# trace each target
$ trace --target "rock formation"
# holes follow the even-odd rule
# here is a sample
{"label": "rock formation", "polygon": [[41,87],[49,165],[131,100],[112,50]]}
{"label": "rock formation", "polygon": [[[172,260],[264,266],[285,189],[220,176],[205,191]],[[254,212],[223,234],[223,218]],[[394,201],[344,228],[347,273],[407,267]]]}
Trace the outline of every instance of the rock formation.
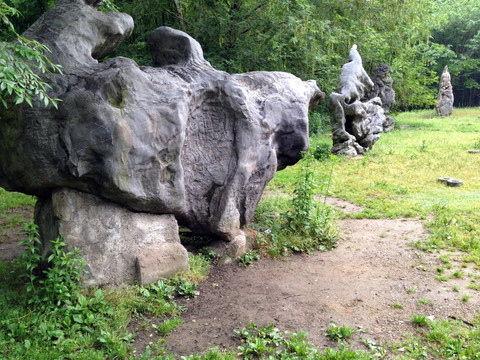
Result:
{"label": "rock formation", "polygon": [[374,84],[364,69],[362,64],[362,60],[355,44],[353,45],[349,54],[349,62],[343,65],[340,76],[339,85],[337,89],[338,93],[332,93],[329,97],[329,107],[331,119],[332,135],[333,142],[332,153],[348,156],[355,156],[364,153],[372,147],[375,142],[379,139],[381,133],[391,127],[385,115],[381,99],[377,96],[369,99],[368,95],[374,86]]}
{"label": "rock formation", "polygon": [[[204,59],[201,45],[185,33],[164,27],[155,30],[147,39],[153,58],[153,67],[140,67],[132,59],[117,57],[100,61],[132,33],[133,21],[129,15],[118,13],[102,13],[96,9],[102,1],[84,0],[60,0],[22,35],[46,44],[51,49],[50,60],[62,66],[62,74],[39,74],[52,86],[50,96],[61,99],[58,110],[50,106],[45,109],[37,98],[32,108],[27,105],[12,107],[0,115],[0,187],[38,196],[42,204],[54,204],[57,191],[63,189],[75,199],[83,193],[86,199],[93,195],[104,201],[116,203],[131,211],[155,214],[173,214],[179,222],[195,232],[217,236],[233,245],[232,255],[245,250],[245,237],[241,229],[250,221],[265,186],[277,171],[298,161],[301,152],[309,148],[307,109],[325,97],[313,81],[305,82],[286,72],[255,72],[232,75],[215,69]],[[58,234],[62,207],[38,205],[37,219],[55,217],[56,230],[41,229],[43,233]],[[96,225],[109,229],[110,225],[96,221]],[[73,242],[64,232],[66,243]],[[113,227],[125,226],[119,220]],[[124,253],[127,244],[118,250]],[[117,213],[113,206],[108,212]]]}
{"label": "rock formation", "polygon": [[448,70],[448,66],[445,67],[440,79],[439,90],[437,98],[437,103],[436,108],[438,116],[450,116],[453,111],[453,107],[454,99],[453,90],[451,82],[451,77]]}
{"label": "rock formation", "polygon": [[376,97],[379,97],[382,103],[382,107],[386,116],[386,120],[383,124],[383,132],[387,132],[393,129],[395,124],[395,119],[387,115],[395,103],[395,92],[393,88],[393,80],[390,74],[390,67],[387,63],[383,63],[373,68],[373,74],[371,78],[374,85],[368,95],[368,99],[372,99]]}
{"label": "rock formation", "polygon": [[[61,234],[70,247],[74,246],[81,249],[88,273],[82,279],[84,285],[115,285],[139,283],[144,284],[155,282],[160,278],[165,278],[188,269],[188,253],[180,242],[177,222],[172,214],[163,215],[133,212],[120,205],[91,194],[63,188],[52,192],[50,197],[38,200],[35,210],[35,217],[43,239],[54,239]],[[43,251],[44,257],[48,255],[50,249],[47,241]]]}

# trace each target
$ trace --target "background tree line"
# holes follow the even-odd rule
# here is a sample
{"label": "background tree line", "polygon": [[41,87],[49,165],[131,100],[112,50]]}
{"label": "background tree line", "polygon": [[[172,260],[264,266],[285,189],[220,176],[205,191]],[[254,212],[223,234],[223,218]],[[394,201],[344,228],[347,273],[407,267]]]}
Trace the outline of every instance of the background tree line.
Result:
{"label": "background tree line", "polygon": [[[142,65],[150,65],[150,56],[146,43],[146,35],[159,26],[165,25],[186,31],[202,45],[206,58],[215,67],[231,73],[259,70],[288,71],[304,79],[315,79],[322,90],[328,94],[336,88],[341,67],[346,62],[351,44],[357,44],[367,72],[371,73],[373,67],[383,62],[388,63],[392,69],[398,109],[428,108],[434,105],[440,73],[447,64],[452,75],[456,106],[480,106],[480,2],[476,0],[231,0],[108,0],[103,2],[103,9],[129,13],[135,19],[135,32],[114,54],[131,57]],[[22,16],[11,19],[18,32],[23,31],[56,1],[50,0],[0,0],[21,12]]]}

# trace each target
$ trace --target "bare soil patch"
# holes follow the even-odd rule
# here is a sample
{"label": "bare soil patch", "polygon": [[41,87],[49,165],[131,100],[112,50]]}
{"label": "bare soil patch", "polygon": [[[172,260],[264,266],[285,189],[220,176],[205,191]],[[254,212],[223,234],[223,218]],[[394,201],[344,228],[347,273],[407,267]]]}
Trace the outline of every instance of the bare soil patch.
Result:
{"label": "bare soil patch", "polygon": [[[421,222],[413,220],[357,220],[347,219],[339,221],[340,230],[343,235],[338,247],[328,252],[319,252],[309,255],[297,255],[282,260],[264,259],[247,268],[236,265],[225,265],[216,267],[207,280],[199,285],[200,295],[194,299],[180,301],[187,308],[183,314],[184,323],[167,337],[166,345],[169,351],[182,355],[202,352],[212,347],[233,348],[241,344],[234,336],[234,329],[241,329],[249,323],[265,326],[273,323],[279,330],[292,332],[303,330],[309,334],[309,340],[319,348],[337,346],[323,334],[331,321],[339,325],[347,325],[358,329],[351,342],[351,348],[365,348],[359,337],[373,339],[377,344],[402,342],[405,334],[417,331],[410,321],[412,315],[421,314],[444,320],[452,316],[470,321],[478,310],[480,304],[478,293],[468,288],[469,279],[453,279],[443,283],[435,279],[435,267],[441,264],[438,254],[430,254],[413,249],[411,243],[425,238],[428,234]],[[461,297],[465,294],[472,296],[468,302],[462,302]],[[454,284],[459,288],[458,292],[451,291]],[[394,303],[401,304],[403,308],[393,308]],[[431,304],[419,304],[420,300]]]}

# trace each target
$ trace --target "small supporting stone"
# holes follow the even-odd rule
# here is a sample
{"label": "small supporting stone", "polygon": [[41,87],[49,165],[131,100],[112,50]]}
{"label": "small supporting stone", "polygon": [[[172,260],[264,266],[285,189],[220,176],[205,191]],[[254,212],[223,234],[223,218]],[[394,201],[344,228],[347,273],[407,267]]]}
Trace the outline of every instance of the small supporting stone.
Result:
{"label": "small supporting stone", "polygon": [[247,237],[242,230],[231,242],[217,241],[212,242],[210,245],[213,251],[226,263],[232,262],[235,259],[244,254],[249,246],[247,243]]}
{"label": "small supporting stone", "polygon": [[147,285],[158,281],[159,279],[171,277],[177,273],[188,269],[188,257],[184,256],[185,249],[180,243],[162,243],[164,244],[153,245],[140,249],[137,254],[136,263],[137,278],[140,285]]}
{"label": "small supporting stone", "polygon": [[189,269],[187,251],[180,243],[177,221],[173,215],[160,215],[130,211],[120,205],[103,199],[97,196],[69,189],[55,190],[50,198],[39,200],[35,209],[35,219],[39,227],[44,247],[43,252],[44,258],[49,252],[49,240],[54,239],[61,234],[70,251],[75,247],[81,249],[88,273],[84,276],[83,285],[90,286],[132,284],[139,282],[144,285]]}

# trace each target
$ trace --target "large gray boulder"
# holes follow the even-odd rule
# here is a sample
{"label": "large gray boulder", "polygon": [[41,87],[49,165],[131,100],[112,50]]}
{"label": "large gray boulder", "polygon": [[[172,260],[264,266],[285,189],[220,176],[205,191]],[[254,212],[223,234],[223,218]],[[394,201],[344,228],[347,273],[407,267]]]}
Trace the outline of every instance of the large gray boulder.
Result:
{"label": "large gray boulder", "polygon": [[349,53],[349,61],[342,68],[337,92],[330,94],[328,107],[330,112],[333,144],[331,153],[348,156],[354,156],[363,154],[372,147],[379,138],[381,133],[390,128],[389,121],[385,115],[381,99],[377,96],[370,98],[369,94],[374,86],[373,82],[363,68],[361,57],[357,50],[356,45],[353,45]]}
{"label": "large gray boulder", "polygon": [[62,65],[63,74],[40,74],[52,87],[50,96],[61,99],[58,110],[50,106],[45,109],[37,98],[32,108],[27,105],[12,107],[0,115],[0,186],[49,199],[56,188],[73,189],[117,203],[132,211],[156,214],[172,214],[185,226],[198,233],[215,235],[229,242],[237,242],[243,236],[242,229],[250,220],[265,186],[277,171],[298,161],[302,151],[309,149],[307,110],[325,96],[312,81],[303,81],[290,74],[281,72],[256,72],[232,75],[214,69],[204,58],[200,45],[186,33],[162,26],[147,38],[153,57],[153,67],[140,67],[132,59],[117,57],[101,61],[133,31],[133,21],[129,15],[117,13],[102,13],[96,9],[101,1],[83,0],[60,0],[22,35],[37,40],[49,46],[51,62]]}
{"label": "large gray boulder", "polygon": [[438,92],[436,109],[438,116],[449,116],[452,114],[454,101],[453,88],[451,82],[451,78],[450,74],[448,70],[448,66],[445,66],[444,70],[441,76],[439,86],[439,92]]}

